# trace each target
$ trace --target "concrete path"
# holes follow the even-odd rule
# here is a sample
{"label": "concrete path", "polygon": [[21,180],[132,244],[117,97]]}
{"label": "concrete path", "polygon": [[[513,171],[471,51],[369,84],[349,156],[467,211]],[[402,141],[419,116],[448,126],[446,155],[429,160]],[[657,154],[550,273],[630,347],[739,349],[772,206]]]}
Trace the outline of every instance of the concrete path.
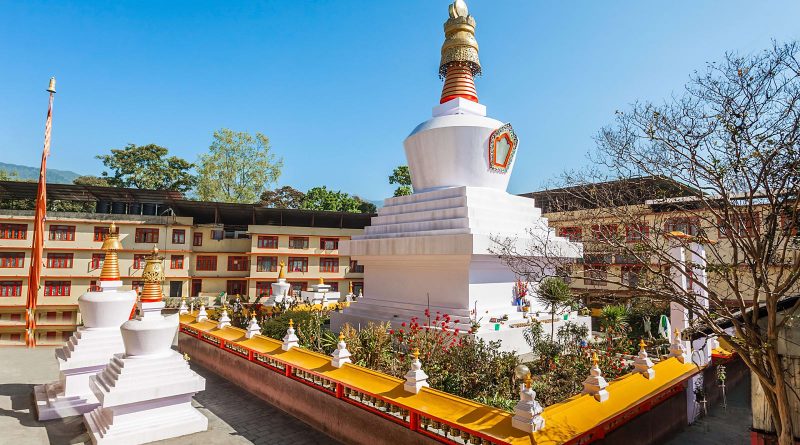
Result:
{"label": "concrete path", "polygon": [[[338,443],[307,425],[240,389],[233,384],[190,362],[191,368],[206,379],[206,390],[196,395],[194,405],[209,418],[209,429],[205,432],[155,443],[165,445],[202,444],[206,445],[229,444],[248,444],[325,445]],[[43,422],[37,422],[31,412],[33,385],[56,380],[58,375],[53,348],[39,348],[31,349],[6,347],[0,349],[0,443],[19,445],[61,445],[90,443],[81,417]]]}

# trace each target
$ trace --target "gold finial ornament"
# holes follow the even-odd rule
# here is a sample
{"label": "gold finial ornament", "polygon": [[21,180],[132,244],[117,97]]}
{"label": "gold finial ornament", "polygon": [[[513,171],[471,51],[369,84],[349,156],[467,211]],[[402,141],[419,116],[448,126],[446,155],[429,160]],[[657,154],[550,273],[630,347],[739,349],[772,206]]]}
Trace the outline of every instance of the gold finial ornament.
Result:
{"label": "gold finial ornament", "polygon": [[344,337],[345,339],[343,332],[340,332],[339,337],[339,342],[344,341]]}
{"label": "gold finial ornament", "polygon": [[646,344],[642,338],[639,343],[640,350],[644,350],[646,346]]}
{"label": "gold finial ornament", "polygon": [[353,294],[353,283],[351,280],[349,283],[349,289],[348,294],[351,295]]}
{"label": "gold finial ornament", "polygon": [[326,284],[324,282],[324,278],[322,277],[320,277],[318,281],[319,286],[320,285],[322,285]]}
{"label": "gold finial ornament", "polygon": [[279,271],[278,278],[281,279],[285,279],[286,277],[285,268],[285,264],[282,260],[279,264]]}
{"label": "gold finial ornament", "polygon": [[532,384],[532,378],[530,374],[527,374],[524,380],[525,387],[528,389],[530,389]]}
{"label": "gold finial ornament", "polygon": [[592,354],[592,362],[594,366],[597,366],[599,361],[598,358],[597,354],[598,353],[594,352]]}
{"label": "gold finial ornament", "polygon": [[119,240],[119,232],[114,222],[112,222],[105,237],[101,248],[105,253],[103,264],[100,277],[100,281],[120,281],[119,263],[117,251],[121,250],[122,246]]}
{"label": "gold finial ornament", "polygon": [[415,348],[413,352],[414,359],[417,360],[418,360],[420,354],[419,349],[420,348]]}
{"label": "gold finial ornament", "polygon": [[49,81],[49,85],[46,91],[47,91],[54,94],[56,91],[55,86],[56,88],[56,81],[55,77],[51,77]]}
{"label": "gold finial ornament", "polygon": [[440,77],[445,80],[442,92],[440,104],[456,98],[464,98],[478,103],[477,93],[474,83],[474,76],[481,75],[481,67],[478,54],[479,49],[475,34],[475,20],[469,13],[466,3],[462,0],[456,0],[449,7],[449,19],[444,23],[445,40],[442,46],[439,73]]}
{"label": "gold finial ornament", "polygon": [[142,274],[142,277],[145,283],[140,296],[140,301],[145,302],[159,302],[163,300],[163,295],[161,285],[164,275],[162,262],[163,258],[158,256],[158,248],[154,246],[150,256],[147,258],[145,267]]}
{"label": "gold finial ornament", "polygon": [[289,322],[289,328],[292,328],[294,324],[293,321],[293,319],[290,319]]}

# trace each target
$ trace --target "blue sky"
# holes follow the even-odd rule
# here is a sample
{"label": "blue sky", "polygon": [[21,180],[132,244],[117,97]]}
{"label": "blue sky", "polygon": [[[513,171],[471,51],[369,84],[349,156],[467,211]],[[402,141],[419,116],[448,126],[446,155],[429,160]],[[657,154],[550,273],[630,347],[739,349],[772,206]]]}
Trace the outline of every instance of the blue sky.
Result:
{"label": "blue sky", "polygon": [[[53,1],[0,1],[0,161],[35,166],[40,157],[47,98],[44,90],[51,74],[58,77],[50,167],[97,175],[103,167],[93,156],[130,144],[156,143],[193,162],[208,147],[214,130],[223,127],[269,135],[275,152],[285,158],[285,169],[279,183],[304,190],[321,184],[378,201],[392,194],[387,178],[393,167],[405,163],[401,142],[417,124],[429,118],[442,88],[436,72],[449,0],[385,1],[159,2]],[[583,165],[594,134],[634,100],[661,100],[683,87],[690,73],[730,51],[749,53],[768,47],[772,38],[782,41],[800,38],[800,1],[593,1],[467,0],[476,21],[484,74],[477,82],[479,95],[492,117],[512,123],[522,142],[509,191],[519,193],[534,190],[564,169]]]}

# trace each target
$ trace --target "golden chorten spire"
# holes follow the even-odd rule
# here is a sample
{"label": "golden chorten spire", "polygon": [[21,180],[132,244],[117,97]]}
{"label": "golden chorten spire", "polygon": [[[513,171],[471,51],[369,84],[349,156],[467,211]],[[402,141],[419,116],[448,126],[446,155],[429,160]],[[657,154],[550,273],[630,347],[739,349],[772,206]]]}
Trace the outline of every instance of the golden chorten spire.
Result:
{"label": "golden chorten spire", "polygon": [[140,297],[140,302],[159,302],[163,300],[163,295],[161,286],[164,276],[162,262],[162,258],[158,256],[158,248],[154,246],[150,256],[147,258],[145,267],[143,271],[142,276],[145,282]]}
{"label": "golden chorten spire", "polygon": [[122,246],[119,237],[119,232],[114,222],[112,222],[109,228],[108,234],[105,237],[101,248],[105,253],[105,257],[102,268],[100,278],[101,281],[120,281],[119,263],[117,251],[121,250]]}
{"label": "golden chorten spire", "polygon": [[475,20],[469,13],[466,3],[462,0],[456,0],[449,7],[449,19],[444,23],[445,40],[442,46],[439,74],[445,81],[440,101],[440,104],[459,97],[478,102],[477,92],[474,83],[474,76],[481,74],[481,67],[478,54],[479,49],[475,34]]}
{"label": "golden chorten spire", "polygon": [[324,282],[324,278],[322,277],[320,277],[318,281],[319,286],[320,285],[322,285],[326,284]]}
{"label": "golden chorten spire", "polygon": [[642,337],[638,345],[640,348],[640,350],[644,350],[646,346],[646,344]]}
{"label": "golden chorten spire", "polygon": [[285,264],[282,260],[279,264],[279,271],[278,278],[281,279],[285,279],[286,277],[285,268]]}

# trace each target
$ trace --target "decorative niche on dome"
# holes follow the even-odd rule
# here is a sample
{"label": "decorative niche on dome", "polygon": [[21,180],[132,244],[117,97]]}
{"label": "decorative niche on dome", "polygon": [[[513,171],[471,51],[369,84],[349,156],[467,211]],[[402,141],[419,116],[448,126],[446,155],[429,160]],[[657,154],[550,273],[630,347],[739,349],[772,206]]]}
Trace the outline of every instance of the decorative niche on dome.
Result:
{"label": "decorative niche on dome", "polygon": [[489,139],[488,153],[489,169],[501,173],[507,172],[513,160],[518,144],[518,139],[510,124],[505,124],[493,132]]}

